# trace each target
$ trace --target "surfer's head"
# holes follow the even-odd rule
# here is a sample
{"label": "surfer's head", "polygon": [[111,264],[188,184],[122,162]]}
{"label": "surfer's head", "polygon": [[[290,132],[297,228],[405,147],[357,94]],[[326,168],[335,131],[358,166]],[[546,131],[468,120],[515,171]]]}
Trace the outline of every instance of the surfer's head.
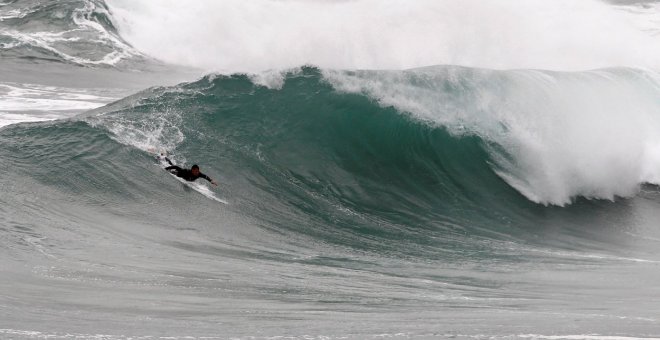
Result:
{"label": "surfer's head", "polygon": [[199,166],[195,164],[191,168],[191,173],[195,176],[199,176],[200,173]]}

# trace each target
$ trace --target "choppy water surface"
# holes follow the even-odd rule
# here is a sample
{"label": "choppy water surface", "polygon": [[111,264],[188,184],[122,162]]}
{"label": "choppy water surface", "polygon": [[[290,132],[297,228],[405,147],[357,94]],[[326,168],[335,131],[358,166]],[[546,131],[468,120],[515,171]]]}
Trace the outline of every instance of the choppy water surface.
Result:
{"label": "choppy water surface", "polygon": [[[655,4],[586,2],[580,7],[568,2],[495,3],[413,1],[402,13],[399,1],[390,2],[392,12],[371,1],[337,2],[164,2],[155,7],[150,2],[98,1],[4,1],[0,5],[0,160],[5,169],[0,177],[0,338],[99,339],[373,339],[391,338],[542,339],[627,339],[660,337],[660,227],[660,81],[651,63]],[[472,52],[456,32],[518,32],[525,28],[546,32],[535,41],[523,40],[520,60],[498,53],[473,36],[490,58],[467,58]],[[537,22],[522,21],[504,28],[497,21],[447,22],[438,27],[432,19],[465,14],[469,8],[511,18],[534,18],[542,9],[552,18],[567,12],[566,25],[580,28],[573,37]],[[600,53],[569,53],[552,65],[534,55],[543,41],[553,47],[575,44],[614,17],[617,35],[610,40],[595,37],[590,46]],[[202,171],[220,182],[218,189],[201,182],[186,186],[160,169],[152,151],[167,152],[178,165],[200,164]],[[338,19],[346,12],[360,17],[368,7],[390,23],[407,22],[400,36],[386,30],[377,42],[365,27]],[[255,30],[239,44],[242,25],[249,21],[277,28],[286,49],[274,51],[270,65],[254,59],[270,34]],[[442,45],[430,46],[422,40],[403,44],[408,54],[390,48],[424,29],[443,31]],[[345,30],[326,35],[308,20],[324,10],[326,25],[341,23]],[[289,48],[296,26],[324,43],[316,48],[299,35],[300,49]],[[188,47],[188,56],[155,45],[166,35]],[[293,9],[289,21],[278,26],[264,15]],[[240,13],[220,25],[215,9]],[[612,51],[618,38],[641,48]],[[171,25],[148,31],[169,14]],[[409,57],[415,52],[428,52],[424,58]],[[447,45],[462,53],[447,54]]]}

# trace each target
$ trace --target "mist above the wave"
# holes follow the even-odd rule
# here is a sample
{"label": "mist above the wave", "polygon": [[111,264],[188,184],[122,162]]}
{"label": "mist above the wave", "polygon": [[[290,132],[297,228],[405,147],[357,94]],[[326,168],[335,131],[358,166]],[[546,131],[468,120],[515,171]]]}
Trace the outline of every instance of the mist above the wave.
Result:
{"label": "mist above the wave", "polygon": [[655,67],[660,59],[660,46],[658,39],[640,27],[633,14],[594,0],[535,0],[519,1],[471,0],[416,0],[294,1],[256,0],[252,1],[172,0],[153,1],[107,0],[115,23],[123,37],[138,49],[164,61],[226,73],[239,72],[257,72],[269,69],[281,69],[311,64],[324,68],[347,69],[402,69],[443,64],[502,69],[519,68],[535,68],[559,70],[581,70],[612,66]]}

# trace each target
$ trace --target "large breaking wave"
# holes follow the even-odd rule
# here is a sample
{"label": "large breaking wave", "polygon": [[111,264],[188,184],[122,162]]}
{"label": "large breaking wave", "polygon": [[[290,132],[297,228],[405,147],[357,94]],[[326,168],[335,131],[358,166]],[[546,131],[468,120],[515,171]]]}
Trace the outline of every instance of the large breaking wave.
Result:
{"label": "large breaking wave", "polygon": [[[334,1],[260,0],[248,1],[0,0],[0,165],[0,334],[11,337],[135,339],[174,338],[299,339],[458,338],[590,338],[658,334],[657,284],[660,162],[660,81],[657,74],[657,3],[648,1],[444,1]],[[152,152],[165,150],[179,165],[199,164],[205,173],[221,182],[216,190],[200,180],[192,191],[161,169]],[[207,76],[174,86],[165,86],[203,74],[148,58],[204,68]]]}
{"label": "large breaking wave", "polygon": [[102,1],[92,0],[44,1],[17,0],[0,3],[0,56],[6,60],[12,58],[27,60],[53,61],[85,66],[113,66],[130,59],[144,60],[142,54],[133,48],[120,37],[115,28],[106,4]]}
{"label": "large breaking wave", "polygon": [[[381,197],[387,185],[397,183],[407,184],[407,199],[391,200],[392,206],[425,197],[434,197],[439,201],[425,204],[442,207],[449,197],[461,197],[463,189],[486,196],[503,191],[501,185],[505,182],[532,201],[545,204],[565,205],[579,196],[611,200],[636,194],[643,183],[657,183],[660,175],[660,142],[656,133],[660,127],[658,81],[652,73],[627,69],[614,69],[575,73],[531,71],[494,71],[456,67],[432,67],[407,71],[371,71],[351,72],[308,69],[286,73],[280,89],[258,85],[262,78],[212,76],[193,83],[145,94],[116,103],[124,114],[114,119],[104,116],[104,124],[123,141],[144,149],[153,148],[177,151],[180,146],[200,143],[212,150],[223,148],[228,143],[250,149],[271,163],[288,162],[279,166],[284,171],[299,170],[319,178],[306,180],[336,186],[344,180],[353,181],[360,177],[380,183],[381,188],[372,190],[338,190],[336,199],[346,199],[345,195],[358,192]],[[126,102],[145,110],[136,116],[127,116]],[[194,155],[205,150],[191,149],[184,154]]]}

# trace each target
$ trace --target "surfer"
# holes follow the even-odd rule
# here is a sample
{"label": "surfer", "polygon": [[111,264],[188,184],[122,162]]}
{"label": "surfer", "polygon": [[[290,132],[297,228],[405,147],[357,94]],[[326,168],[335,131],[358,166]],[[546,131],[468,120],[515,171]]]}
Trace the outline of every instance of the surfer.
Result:
{"label": "surfer", "polygon": [[176,176],[184,179],[188,181],[194,181],[199,178],[207,179],[212,185],[217,186],[217,182],[206,175],[200,172],[198,165],[194,165],[189,169],[184,169],[180,167],[175,165],[166,157],[164,157],[165,161],[171,165],[167,167],[166,166],[165,170],[169,171]]}

